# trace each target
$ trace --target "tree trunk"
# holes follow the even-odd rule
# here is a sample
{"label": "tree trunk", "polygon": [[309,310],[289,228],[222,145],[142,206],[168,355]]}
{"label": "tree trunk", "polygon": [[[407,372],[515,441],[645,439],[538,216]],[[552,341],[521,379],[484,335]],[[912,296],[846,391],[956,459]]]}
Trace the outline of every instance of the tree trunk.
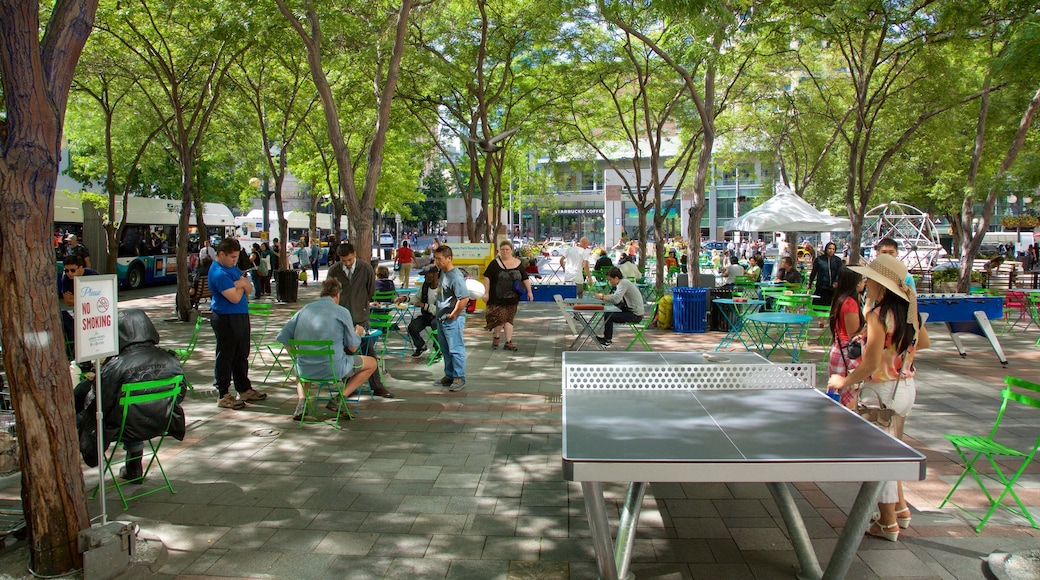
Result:
{"label": "tree trunk", "polygon": [[190,223],[190,216],[193,205],[194,185],[194,154],[182,151],[181,156],[182,186],[181,213],[177,233],[176,254],[177,287],[176,298],[176,314],[179,321],[186,322],[190,320],[191,309],[191,302],[189,292],[187,255],[188,239],[188,230]]}
{"label": "tree trunk", "polygon": [[39,576],[60,576],[82,567],[82,556],[78,548],[78,533],[89,525],[73,410],[72,386],[64,353],[64,339],[58,311],[52,235],[56,181],[60,157],[62,126],[73,72],[93,23],[97,0],[57,0],[45,25],[40,22],[40,4],[15,0],[0,0],[0,66],[5,114],[0,123],[0,291],[3,354],[17,425],[17,436],[21,458],[23,507],[29,531],[30,568]]}
{"label": "tree trunk", "polygon": [[3,321],[3,356],[17,421],[17,434],[21,457],[23,506],[30,529],[31,564],[40,575],[58,575],[83,566],[77,543],[77,533],[88,525],[68,363],[65,357],[64,339],[55,293],[56,281],[51,239],[54,185],[56,181],[59,150],[55,145],[45,156],[40,149],[8,152],[7,161],[24,153],[24,163],[15,163],[3,176],[3,205],[6,211],[0,213],[0,294],[0,317]]}

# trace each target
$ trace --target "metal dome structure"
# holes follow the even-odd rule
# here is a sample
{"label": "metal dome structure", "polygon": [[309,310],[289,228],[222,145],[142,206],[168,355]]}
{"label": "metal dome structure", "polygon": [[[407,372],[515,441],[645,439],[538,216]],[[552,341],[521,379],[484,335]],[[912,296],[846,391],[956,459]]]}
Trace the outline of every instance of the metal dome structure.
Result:
{"label": "metal dome structure", "polygon": [[861,237],[861,248],[873,248],[878,241],[886,237],[894,239],[899,245],[900,258],[911,271],[929,271],[938,259],[945,256],[946,252],[940,243],[938,232],[931,217],[925,212],[911,205],[893,201],[886,204],[874,207],[865,214]]}

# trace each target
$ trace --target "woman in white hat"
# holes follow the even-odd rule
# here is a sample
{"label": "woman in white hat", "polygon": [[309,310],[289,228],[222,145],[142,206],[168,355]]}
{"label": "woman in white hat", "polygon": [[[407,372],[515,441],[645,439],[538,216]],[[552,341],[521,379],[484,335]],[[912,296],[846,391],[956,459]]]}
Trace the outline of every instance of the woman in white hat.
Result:
{"label": "woman in white hat", "polygon": [[[916,395],[913,363],[915,351],[930,346],[929,336],[920,321],[915,290],[905,283],[907,269],[900,260],[886,255],[880,255],[867,266],[853,266],[852,269],[866,278],[868,303],[874,305],[866,312],[867,340],[860,365],[847,376],[832,374],[828,381],[828,387],[839,391],[852,388],[862,382],[867,382],[885,404],[896,411],[889,431],[892,436],[901,440],[905,418],[912,408]],[[901,482],[885,482],[878,503],[879,510],[866,533],[896,542],[901,528],[908,527],[910,520],[910,511],[905,500]],[[874,397],[873,393],[867,391],[866,396]]]}

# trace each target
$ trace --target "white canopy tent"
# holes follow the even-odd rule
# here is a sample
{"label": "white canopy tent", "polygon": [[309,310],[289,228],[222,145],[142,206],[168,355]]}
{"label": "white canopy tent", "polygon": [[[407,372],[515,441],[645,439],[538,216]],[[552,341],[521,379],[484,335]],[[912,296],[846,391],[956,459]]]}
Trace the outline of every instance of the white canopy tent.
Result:
{"label": "white canopy tent", "polygon": [[777,184],[777,194],[761,205],[727,223],[725,227],[726,232],[738,231],[747,232],[797,231],[802,232],[824,232],[851,231],[850,219],[830,216],[815,209],[807,202],[785,186]]}

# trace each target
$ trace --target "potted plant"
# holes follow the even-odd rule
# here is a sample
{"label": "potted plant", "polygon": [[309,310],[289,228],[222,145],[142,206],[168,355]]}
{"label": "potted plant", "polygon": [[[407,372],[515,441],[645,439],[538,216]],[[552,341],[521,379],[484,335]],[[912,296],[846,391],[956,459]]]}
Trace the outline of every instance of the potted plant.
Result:
{"label": "potted plant", "polygon": [[[936,293],[955,293],[959,279],[959,269],[952,265],[947,267],[934,269],[931,273],[932,291]],[[981,285],[983,281],[983,273],[973,270],[971,273],[971,285]]]}

